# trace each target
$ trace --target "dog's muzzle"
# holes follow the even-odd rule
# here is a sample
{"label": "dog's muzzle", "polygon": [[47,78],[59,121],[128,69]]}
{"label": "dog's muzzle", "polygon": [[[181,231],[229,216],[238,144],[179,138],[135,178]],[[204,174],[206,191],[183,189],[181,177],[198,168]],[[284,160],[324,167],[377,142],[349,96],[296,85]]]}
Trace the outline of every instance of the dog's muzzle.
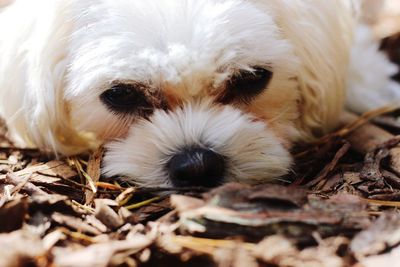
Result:
{"label": "dog's muzzle", "polygon": [[128,176],[127,180],[139,185],[148,186],[162,186],[185,187],[198,186],[211,187],[230,181],[244,182],[254,184],[281,176],[287,172],[291,162],[290,154],[283,146],[273,132],[264,121],[256,120],[253,115],[244,113],[237,109],[228,105],[215,105],[209,101],[189,103],[172,111],[156,110],[148,120],[141,120],[133,124],[126,139],[113,141],[106,145],[107,151],[104,159],[103,172],[107,175],[119,175]]}
{"label": "dog's muzzle", "polygon": [[185,150],[173,156],[167,164],[167,170],[170,178],[173,185],[178,187],[189,186],[200,186],[211,187],[216,186],[222,182],[226,166],[224,157],[215,152],[210,149],[193,147]]}

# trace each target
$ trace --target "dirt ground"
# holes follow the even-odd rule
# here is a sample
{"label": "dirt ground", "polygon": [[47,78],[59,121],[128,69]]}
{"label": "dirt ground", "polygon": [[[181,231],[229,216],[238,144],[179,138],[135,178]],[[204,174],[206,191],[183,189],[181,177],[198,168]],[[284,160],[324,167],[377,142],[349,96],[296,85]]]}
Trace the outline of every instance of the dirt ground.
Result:
{"label": "dirt ground", "polygon": [[[400,109],[386,107],[359,117],[349,116],[342,127],[335,132],[306,147],[296,147],[293,151],[296,163],[290,174],[273,184],[250,186],[232,183],[210,190],[203,188],[142,188],[132,187],[119,178],[100,177],[101,149],[90,155],[60,159],[45,155],[34,149],[19,149],[7,140],[4,131],[0,135],[0,267],[23,266],[51,267],[96,266],[220,266],[338,267],[343,266],[363,267],[400,266]],[[384,38],[382,47],[396,63],[400,63],[400,4],[395,0],[374,19],[366,18],[373,26],[377,36]],[[400,82],[400,74],[394,77]]]}

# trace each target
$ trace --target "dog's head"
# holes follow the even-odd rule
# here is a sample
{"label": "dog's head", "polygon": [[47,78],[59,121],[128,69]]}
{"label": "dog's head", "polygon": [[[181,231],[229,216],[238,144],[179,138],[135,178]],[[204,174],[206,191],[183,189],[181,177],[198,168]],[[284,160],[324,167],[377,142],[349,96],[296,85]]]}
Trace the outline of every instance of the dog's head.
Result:
{"label": "dog's head", "polygon": [[[49,19],[59,22],[45,28],[60,37],[44,36],[52,41],[44,46],[52,51],[39,51],[52,58],[37,63],[51,69],[40,78],[58,82],[57,86],[48,86],[53,98],[38,102],[43,106],[48,106],[47,101],[55,102],[56,112],[61,114],[62,123],[52,118],[60,119],[59,115],[52,115],[45,137],[40,137],[44,146],[52,145],[57,150],[70,154],[75,140],[102,142],[117,138],[126,138],[111,144],[105,162],[106,173],[130,175],[141,184],[213,185],[229,179],[253,182],[280,176],[286,172],[291,162],[288,150],[292,142],[301,138],[306,139],[324,132],[332,126],[342,105],[344,76],[350,38],[350,15],[343,1],[308,1],[256,0],[247,1],[241,0],[137,0],[65,1],[57,0],[55,5],[58,11]],[[56,16],[64,16],[63,22]],[[35,55],[40,61],[42,55]]]}

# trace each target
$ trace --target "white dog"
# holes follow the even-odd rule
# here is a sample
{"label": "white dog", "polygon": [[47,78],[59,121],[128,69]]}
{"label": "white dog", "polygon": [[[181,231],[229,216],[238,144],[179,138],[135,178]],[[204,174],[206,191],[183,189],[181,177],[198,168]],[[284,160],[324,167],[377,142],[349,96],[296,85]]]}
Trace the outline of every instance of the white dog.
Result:
{"label": "white dog", "polygon": [[367,29],[359,30],[359,37],[353,38],[357,21],[357,1],[344,0],[17,0],[0,12],[0,114],[6,120],[12,139],[22,146],[35,146],[48,151],[68,155],[86,151],[111,140],[104,163],[104,171],[109,175],[123,174],[132,177],[132,182],[144,185],[197,185],[212,186],[228,180],[257,183],[284,175],[290,168],[292,162],[289,150],[294,142],[310,141],[336,127],[345,99],[345,89],[349,88],[351,107],[359,111],[378,106],[398,97],[400,90],[388,79],[396,70],[377,49]]}

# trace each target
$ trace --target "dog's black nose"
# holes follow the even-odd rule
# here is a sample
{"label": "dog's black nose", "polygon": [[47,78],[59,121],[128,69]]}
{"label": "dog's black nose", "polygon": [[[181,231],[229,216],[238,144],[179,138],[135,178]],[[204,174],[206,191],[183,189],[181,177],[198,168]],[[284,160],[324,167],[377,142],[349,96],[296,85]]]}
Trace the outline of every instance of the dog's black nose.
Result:
{"label": "dog's black nose", "polygon": [[187,186],[200,186],[211,187],[216,186],[222,182],[225,169],[225,161],[224,157],[208,149],[200,148],[190,148],[172,157],[167,165],[170,177],[171,180],[174,186],[182,187]]}

